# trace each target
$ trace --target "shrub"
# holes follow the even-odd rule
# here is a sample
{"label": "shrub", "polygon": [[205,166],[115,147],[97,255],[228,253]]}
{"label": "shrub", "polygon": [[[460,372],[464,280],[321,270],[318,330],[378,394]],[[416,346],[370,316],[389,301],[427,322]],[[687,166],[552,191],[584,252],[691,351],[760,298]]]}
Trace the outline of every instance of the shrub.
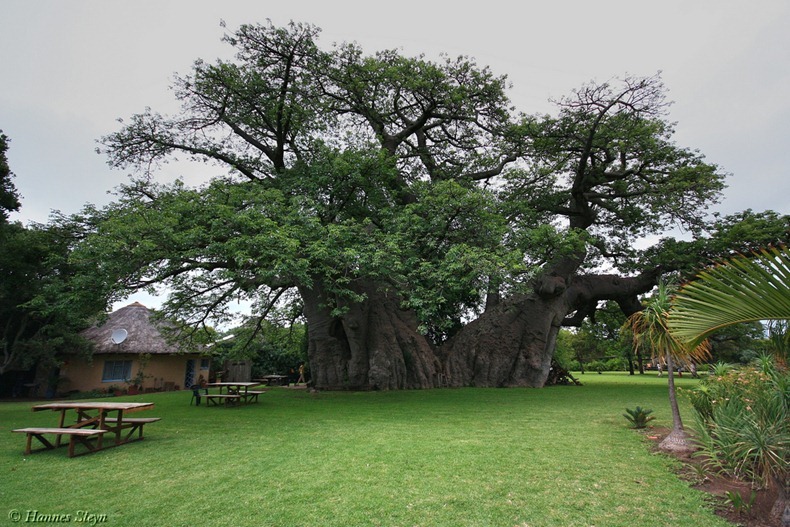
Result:
{"label": "shrub", "polygon": [[91,391],[77,392],[70,393],[68,396],[69,399],[89,399],[102,398],[113,397],[114,393],[112,391],[92,390]]}
{"label": "shrub", "polygon": [[606,371],[625,371],[627,368],[626,361],[621,358],[613,358],[605,361],[605,367]]}
{"label": "shrub", "polygon": [[587,369],[590,371],[595,371],[599,373],[599,374],[604,371],[606,370],[606,365],[603,361],[597,360],[596,361],[592,361],[587,365]]}
{"label": "shrub", "polygon": [[720,377],[725,375],[736,367],[731,364],[719,361],[710,366],[710,374],[715,377]]}
{"label": "shrub", "polygon": [[754,504],[756,498],[756,494],[754,490],[752,490],[748,499],[745,499],[739,492],[733,491],[728,491],[725,493],[727,502],[731,504],[734,510],[739,514],[748,514],[751,510]]}
{"label": "shrub", "polygon": [[652,413],[652,409],[642,409],[639,405],[633,410],[626,408],[627,413],[622,415],[632,423],[632,428],[638,429],[647,428],[647,423],[655,419],[655,417],[648,415]]}
{"label": "shrub", "polygon": [[719,369],[722,375],[712,375],[705,379],[697,389],[690,392],[689,397],[695,412],[696,441],[700,448],[698,455],[705,457],[709,466],[750,481],[759,486],[767,486],[771,479],[781,485],[786,481],[790,459],[790,432],[788,404],[790,397],[790,375],[776,366],[773,362],[762,359],[753,365],[741,368]]}

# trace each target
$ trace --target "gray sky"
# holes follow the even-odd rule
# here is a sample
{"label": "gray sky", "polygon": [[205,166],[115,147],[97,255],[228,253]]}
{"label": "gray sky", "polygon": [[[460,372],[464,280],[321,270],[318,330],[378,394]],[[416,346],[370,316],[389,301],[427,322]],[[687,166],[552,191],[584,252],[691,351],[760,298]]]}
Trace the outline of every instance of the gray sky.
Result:
{"label": "gray sky", "polygon": [[[702,151],[707,160],[731,174],[723,203],[714,209],[726,214],[749,208],[790,214],[790,3],[786,0],[735,1],[731,0],[641,2],[630,0],[485,1],[472,4],[405,0],[396,2],[271,0],[2,0],[0,7],[0,127],[10,139],[9,162],[23,200],[21,212],[11,219],[46,222],[51,211],[76,212],[86,203],[105,204],[113,197],[107,193],[128,179],[126,173],[110,169],[95,151],[96,139],[119,128],[116,120],[143,111],[147,105],[164,114],[178,109],[169,88],[174,73],[188,73],[195,59],[229,58],[233,50],[219,39],[243,23],[272,21],[281,26],[291,20],[315,24],[323,29],[319,42],[327,50],[334,42],[357,41],[367,52],[395,48],[408,55],[467,55],[509,78],[513,85],[510,96],[518,110],[528,113],[551,112],[550,97],[560,98],[589,80],[601,81],[628,74],[648,76],[660,70],[673,102],[669,118],[677,123],[677,144]],[[187,182],[198,182],[219,170],[171,163],[160,176],[165,181],[182,175]]]}

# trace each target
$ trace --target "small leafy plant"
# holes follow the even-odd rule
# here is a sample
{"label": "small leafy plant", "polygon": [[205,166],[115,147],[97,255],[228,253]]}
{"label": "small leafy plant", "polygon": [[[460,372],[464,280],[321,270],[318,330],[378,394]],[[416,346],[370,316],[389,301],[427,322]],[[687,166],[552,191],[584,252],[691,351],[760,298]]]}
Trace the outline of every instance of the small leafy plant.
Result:
{"label": "small leafy plant", "polygon": [[652,409],[644,409],[638,406],[633,410],[626,408],[627,413],[622,415],[632,424],[632,428],[638,429],[647,428],[647,423],[655,419],[655,417],[649,415],[653,412]]}
{"label": "small leafy plant", "polygon": [[749,499],[745,499],[739,492],[729,491],[726,492],[726,501],[732,506],[736,513],[741,514],[749,514],[754,504],[756,496],[756,492],[752,489]]}
{"label": "small leafy plant", "polygon": [[694,481],[698,484],[700,484],[708,480],[708,476],[706,468],[704,464],[698,463],[691,463],[687,465],[687,466],[692,477]]}

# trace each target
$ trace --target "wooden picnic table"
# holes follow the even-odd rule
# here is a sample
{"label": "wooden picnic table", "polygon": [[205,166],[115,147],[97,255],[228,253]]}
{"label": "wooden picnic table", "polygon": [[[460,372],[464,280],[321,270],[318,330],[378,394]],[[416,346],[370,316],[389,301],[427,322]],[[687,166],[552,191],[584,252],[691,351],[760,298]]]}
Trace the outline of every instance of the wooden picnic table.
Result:
{"label": "wooden picnic table", "polygon": [[[208,383],[206,387],[219,387],[219,393],[209,393],[203,396],[207,401],[206,407],[212,403],[217,405],[224,401],[226,406],[238,404],[242,402],[244,403],[257,402],[259,396],[264,391],[253,391],[248,388],[261,385],[261,382],[245,382],[239,381],[237,382],[222,382]],[[225,388],[227,393],[222,393]]]}
{"label": "wooden picnic table", "polygon": [[[152,409],[153,403],[89,401],[75,401],[73,402],[60,402],[37,405],[33,406],[32,411],[43,411],[48,410],[60,412],[58,426],[51,428],[34,427],[19,429],[12,431],[27,434],[26,455],[31,453],[31,441],[34,436],[48,449],[60,447],[62,435],[69,436],[69,457],[73,457],[75,445],[78,442],[87,448],[89,453],[113,446],[119,446],[131,441],[143,439],[143,425],[160,420],[160,418],[128,418],[124,414]],[[105,434],[114,434],[114,441],[105,447],[104,438]],[[44,438],[44,434],[56,434],[55,445]],[[76,419],[73,423],[67,423],[67,415],[74,411]],[[95,446],[90,443],[90,439],[96,439]],[[133,438],[134,432],[138,432],[138,436]]]}

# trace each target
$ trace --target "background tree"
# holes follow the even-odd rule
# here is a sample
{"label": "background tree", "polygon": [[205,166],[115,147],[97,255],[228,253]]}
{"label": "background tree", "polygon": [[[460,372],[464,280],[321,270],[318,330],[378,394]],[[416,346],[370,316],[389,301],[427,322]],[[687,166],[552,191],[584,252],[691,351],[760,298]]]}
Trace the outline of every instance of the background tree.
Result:
{"label": "background tree", "polygon": [[715,362],[736,363],[747,363],[761,354],[765,347],[765,328],[761,322],[749,322],[721,328],[711,334],[708,338],[711,348],[711,360]]}
{"label": "background tree", "polygon": [[574,345],[574,333],[567,329],[561,329],[558,334],[555,352],[555,359],[563,369],[576,371],[581,369],[582,373],[584,372],[579,363]]}
{"label": "background tree", "polygon": [[612,370],[627,370],[634,375],[634,354],[630,339],[621,331],[626,318],[619,307],[615,302],[606,302],[589,317],[583,321],[579,328],[579,334],[587,334],[597,343],[598,355],[605,364],[605,369]]}
{"label": "background tree", "polygon": [[612,302],[607,302],[590,317],[582,322],[579,327],[573,330],[562,329],[558,336],[557,351],[554,356],[559,360],[560,342],[561,336],[571,349],[569,358],[573,361],[573,369],[580,369],[583,373],[586,368],[597,371],[629,369],[629,362],[633,361],[633,354],[630,340],[625,337],[622,327],[625,321],[625,317],[617,304]]}
{"label": "background tree", "polygon": [[9,146],[9,138],[0,129],[0,223],[7,222],[9,212],[18,211],[20,206],[19,195],[13,181],[14,176],[10,169],[7,159],[7,153]]}
{"label": "background tree", "polygon": [[11,181],[6,156],[7,138],[0,133],[0,165],[3,187],[0,207],[4,213],[0,219],[0,275],[4,276],[0,284],[0,375],[12,370],[25,370],[38,363],[44,365],[56,363],[55,354],[65,350],[75,351],[86,347],[86,343],[75,334],[84,328],[90,318],[100,314],[106,306],[106,288],[94,266],[89,271],[69,261],[79,231],[64,225],[32,225],[26,228],[18,222],[7,222],[5,212],[19,209],[18,197]]}
{"label": "background tree", "polygon": [[290,320],[273,319],[275,320],[259,320],[257,325],[250,323],[235,327],[224,332],[225,336],[217,336],[209,349],[213,361],[219,370],[228,361],[249,360],[252,364],[252,377],[257,378],[271,374],[285,375],[292,371],[297,371],[298,366],[307,362],[307,332],[304,324]]}
{"label": "background tree", "polygon": [[2,347],[0,358],[0,374],[10,370],[25,370],[36,364],[43,366],[57,364],[56,355],[64,351],[87,350],[87,342],[77,336],[78,331],[84,328],[92,318],[100,315],[106,307],[106,290],[100,280],[90,281],[90,272],[68,261],[74,241],[70,232],[64,232],[56,227],[35,225],[25,228],[16,222],[0,227],[0,271],[4,278],[0,284],[0,343]]}

